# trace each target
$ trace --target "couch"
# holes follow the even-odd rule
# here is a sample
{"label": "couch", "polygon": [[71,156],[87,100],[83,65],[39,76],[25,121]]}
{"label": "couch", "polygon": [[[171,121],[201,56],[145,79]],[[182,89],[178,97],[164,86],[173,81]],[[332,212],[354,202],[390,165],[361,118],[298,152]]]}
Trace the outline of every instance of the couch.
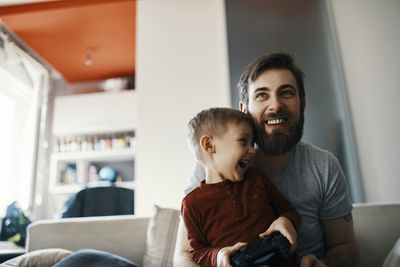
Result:
{"label": "couch", "polygon": [[[146,267],[153,266],[172,266],[172,262],[179,220],[179,210],[155,207],[154,217],[141,217],[133,215],[58,219],[37,221],[28,227],[27,253],[19,257],[26,257],[31,254],[39,255],[44,254],[50,248],[59,248],[69,251],[75,251],[84,248],[93,248],[113,253],[126,258]],[[393,203],[389,204],[354,204],[353,217],[356,237],[360,251],[361,267],[374,267],[381,266],[392,250],[390,260],[386,260],[385,266],[400,266],[400,242],[397,242],[397,250],[393,248],[400,236],[400,203]],[[13,266],[12,264],[3,266]]]}

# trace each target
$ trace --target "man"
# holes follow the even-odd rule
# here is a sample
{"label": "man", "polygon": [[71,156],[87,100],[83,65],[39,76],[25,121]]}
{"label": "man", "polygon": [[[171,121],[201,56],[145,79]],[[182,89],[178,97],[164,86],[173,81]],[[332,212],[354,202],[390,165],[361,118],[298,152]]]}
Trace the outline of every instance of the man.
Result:
{"label": "man", "polygon": [[[257,150],[254,165],[266,174],[282,193],[294,206],[302,217],[302,225],[298,232],[298,243],[297,252],[301,260],[301,266],[358,266],[358,250],[354,235],[353,225],[351,213],[352,208],[344,178],[343,172],[336,158],[330,153],[300,140],[303,132],[304,116],[304,110],[306,105],[302,71],[295,65],[291,56],[283,53],[276,53],[260,57],[246,67],[238,84],[241,111],[250,113],[257,126],[256,140]],[[179,229],[174,262],[174,266],[196,266],[191,260],[188,253],[189,247],[185,228],[182,222]],[[205,176],[201,166],[197,165],[191,178],[191,185],[185,193],[197,186]],[[234,246],[218,253],[218,260],[219,266],[229,266],[229,254],[237,250],[238,246]]]}

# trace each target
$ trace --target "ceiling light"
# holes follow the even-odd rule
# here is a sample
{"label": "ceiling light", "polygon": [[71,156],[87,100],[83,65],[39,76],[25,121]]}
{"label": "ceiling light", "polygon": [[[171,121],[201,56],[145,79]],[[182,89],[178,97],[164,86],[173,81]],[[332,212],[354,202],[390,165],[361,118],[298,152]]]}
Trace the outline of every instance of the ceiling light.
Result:
{"label": "ceiling light", "polygon": [[92,63],[92,55],[94,51],[92,47],[91,49],[90,47],[86,49],[86,55],[85,64],[86,66],[90,66]]}

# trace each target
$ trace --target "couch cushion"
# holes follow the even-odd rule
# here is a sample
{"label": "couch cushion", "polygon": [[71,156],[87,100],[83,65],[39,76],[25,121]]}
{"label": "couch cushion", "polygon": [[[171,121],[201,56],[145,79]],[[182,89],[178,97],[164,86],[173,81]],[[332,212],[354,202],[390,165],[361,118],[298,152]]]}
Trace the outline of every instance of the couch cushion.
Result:
{"label": "couch cushion", "polygon": [[154,216],[150,220],[147,232],[147,239],[146,250],[144,258],[143,267],[150,267],[163,266],[172,267],[173,265],[173,258],[176,240],[177,231],[179,223],[179,210],[173,209],[169,209],[161,208],[155,205],[155,212]]}
{"label": "couch cushion", "polygon": [[69,256],[72,252],[68,250],[55,248],[48,249],[38,250],[22,255],[4,262],[2,266],[34,267],[36,266],[45,267],[50,267],[65,257]]}

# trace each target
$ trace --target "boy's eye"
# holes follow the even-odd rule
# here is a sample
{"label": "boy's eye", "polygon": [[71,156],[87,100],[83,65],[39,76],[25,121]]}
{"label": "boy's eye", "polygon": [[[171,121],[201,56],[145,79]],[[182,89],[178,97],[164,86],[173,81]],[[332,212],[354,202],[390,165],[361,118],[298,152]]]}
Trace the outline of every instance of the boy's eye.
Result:
{"label": "boy's eye", "polygon": [[243,144],[247,144],[249,142],[247,138],[243,138],[239,139],[239,143],[240,142]]}

